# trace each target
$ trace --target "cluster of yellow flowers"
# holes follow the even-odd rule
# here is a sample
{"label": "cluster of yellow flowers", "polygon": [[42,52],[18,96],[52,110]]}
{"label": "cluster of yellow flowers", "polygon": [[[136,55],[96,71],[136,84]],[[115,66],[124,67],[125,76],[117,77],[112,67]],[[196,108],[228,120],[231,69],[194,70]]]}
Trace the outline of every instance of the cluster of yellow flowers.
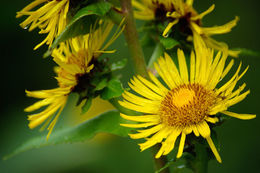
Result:
{"label": "cluster of yellow flowers", "polygon": [[[192,40],[194,49],[190,53],[190,57],[186,59],[184,53],[181,49],[177,50],[178,65],[174,63],[171,57],[166,53],[154,64],[157,74],[149,72],[149,79],[137,75],[128,83],[134,93],[126,89],[122,96],[123,100],[119,102],[122,107],[142,113],[140,116],[120,114],[125,119],[131,121],[127,124],[120,125],[132,128],[142,128],[134,134],[130,134],[130,138],[137,139],[143,138],[147,141],[139,145],[142,151],[159,143],[161,147],[155,157],[159,158],[170,153],[173,149],[177,138],[181,136],[178,150],[177,158],[181,157],[184,149],[186,135],[193,133],[206,139],[217,160],[221,162],[220,156],[210,136],[211,131],[208,123],[214,124],[219,121],[219,113],[241,119],[253,119],[256,115],[248,114],[240,114],[228,111],[229,107],[241,101],[249,94],[249,90],[242,92],[245,88],[246,83],[236,88],[237,83],[246,72],[248,68],[241,72],[241,62],[234,75],[225,84],[219,85],[220,81],[228,74],[234,64],[233,58],[226,66],[227,55],[237,57],[240,52],[230,50],[226,44],[212,39],[211,35],[227,33],[238,23],[238,17],[223,26],[203,27],[201,21],[203,17],[214,9],[214,4],[207,10],[199,14],[193,7],[193,0],[132,0],[135,19],[166,22],[167,24],[164,30],[161,34],[166,37],[173,33],[176,25],[180,25],[182,31],[188,33],[187,40]],[[57,74],[58,87],[54,89],[37,91],[26,91],[28,96],[42,99],[24,110],[30,113],[44,106],[48,107],[38,114],[29,115],[29,127],[33,128],[45,122],[44,127],[48,126],[48,138],[57,120],[67,101],[69,95],[79,85],[79,77],[89,73],[94,67],[93,60],[97,58],[103,53],[111,53],[105,49],[118,37],[122,30],[115,33],[110,40],[104,44],[113,26],[112,22],[101,22],[100,27],[86,35],[77,37],[60,44],[52,53],[53,60],[59,65],[55,70]],[[70,9],[70,0],[35,0],[17,14],[17,18],[25,15],[29,17],[20,25],[24,28],[29,26],[29,31],[39,27],[41,34],[46,33],[48,37],[35,47],[36,49],[45,43],[50,46],[55,38],[62,32],[68,23],[68,13]],[[40,5],[37,10],[31,11]],[[134,121],[139,123],[130,123]]]}
{"label": "cluster of yellow flowers", "polygon": [[[117,38],[121,34],[122,30],[117,30],[110,39],[108,42],[107,39],[114,25],[111,21],[105,22],[101,20],[94,25],[101,25],[99,26],[94,26],[87,35],[79,36],[60,44],[59,47],[53,50],[52,55],[53,59],[58,65],[55,69],[57,76],[58,87],[54,89],[35,91],[26,91],[27,96],[37,98],[41,100],[26,108],[25,109],[26,112],[31,112],[39,109],[47,105],[47,108],[39,113],[28,116],[29,124],[29,128],[34,128],[44,123],[41,129],[45,129],[46,125],[49,132],[46,139],[48,139],[67,101],[69,94],[72,93],[80,82],[80,77],[89,73],[94,67],[95,60],[103,53],[112,53],[115,51],[106,51],[107,47],[113,43]],[[46,39],[35,47],[34,50],[46,43],[50,47],[53,41],[64,29],[68,23],[67,15],[69,8],[70,0],[61,0],[59,1],[55,0],[51,1],[47,0],[36,0],[24,8],[24,9],[17,13],[17,17],[24,15],[30,15],[21,25],[23,28],[29,26],[29,31],[38,27],[40,30],[39,34],[48,33]],[[41,4],[43,6],[35,11],[29,11]]]}

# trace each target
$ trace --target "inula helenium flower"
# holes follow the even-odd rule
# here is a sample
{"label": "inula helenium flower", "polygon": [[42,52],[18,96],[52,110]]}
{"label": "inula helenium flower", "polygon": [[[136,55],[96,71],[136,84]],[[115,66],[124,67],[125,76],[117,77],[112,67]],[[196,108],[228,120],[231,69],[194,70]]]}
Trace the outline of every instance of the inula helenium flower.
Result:
{"label": "inula helenium flower", "polygon": [[[136,9],[135,14],[136,19],[147,20],[168,21],[168,24],[163,33],[163,36],[166,36],[171,30],[175,30],[174,26],[178,24],[181,31],[188,35],[194,32],[200,35],[208,46],[214,49],[221,50],[226,49],[227,45],[223,42],[219,42],[211,38],[210,36],[218,34],[223,34],[231,31],[231,29],[235,26],[238,21],[238,17],[226,24],[221,26],[207,27],[203,27],[201,21],[204,16],[213,11],[215,6],[213,5],[207,10],[199,14],[195,10],[192,5],[193,5],[193,0],[144,0],[133,0],[133,5]],[[229,50],[229,55],[236,57],[238,56],[239,51],[235,51]]]}
{"label": "inula helenium flower", "polygon": [[[47,34],[47,36],[41,43],[37,45],[34,49],[36,49],[43,45],[45,42],[47,45],[51,45],[55,37],[59,35],[64,29],[66,27],[67,21],[67,15],[69,8],[69,0],[34,0],[33,2],[28,5],[23,9],[19,12],[18,11],[16,16],[17,18],[23,16],[28,16],[28,18],[19,25],[23,28],[27,28],[28,27],[30,32],[36,28],[40,29],[39,33],[42,34]],[[37,8],[39,9],[34,9]]]}
{"label": "inula helenium flower", "polygon": [[44,106],[47,106],[47,108],[39,113],[28,116],[29,124],[29,128],[34,128],[38,126],[44,122],[43,129],[49,124],[48,128],[49,132],[47,138],[48,138],[51,133],[56,122],[68,99],[68,95],[72,92],[79,90],[83,86],[80,86],[85,79],[89,77],[87,76],[94,67],[93,61],[100,56],[101,53],[112,53],[115,51],[108,51],[104,50],[121,34],[122,30],[118,30],[105,45],[103,45],[111,30],[114,24],[110,23],[105,23],[101,26],[95,31],[87,35],[74,38],[66,43],[62,43],[59,48],[54,50],[52,54],[54,61],[59,65],[55,69],[57,76],[56,78],[58,82],[59,87],[54,89],[47,90],[33,91],[26,91],[27,96],[41,99],[43,100],[39,101],[25,109],[26,112],[31,112],[39,109]]}
{"label": "inula helenium flower", "polygon": [[130,138],[137,139],[143,138],[147,141],[139,145],[142,151],[158,143],[163,144],[155,157],[158,158],[171,152],[174,147],[176,139],[181,135],[177,158],[182,156],[186,135],[193,133],[197,136],[202,136],[208,143],[217,160],[221,163],[221,159],[210,135],[211,131],[209,127],[208,123],[213,123],[219,122],[218,113],[241,119],[250,119],[255,118],[255,115],[247,114],[240,114],[228,111],[229,107],[243,100],[249,94],[249,90],[241,93],[247,84],[244,84],[235,89],[237,82],[246,72],[248,67],[240,74],[241,62],[235,73],[226,83],[221,86],[217,84],[227,75],[234,63],[232,59],[226,67],[227,51],[222,52],[220,51],[214,57],[214,51],[208,48],[199,36],[194,34],[195,48],[195,53],[191,51],[190,60],[190,67],[188,68],[183,51],[179,49],[177,52],[178,58],[178,68],[169,55],[165,53],[164,57],[159,58],[157,63],[153,64],[166,86],[151,73],[149,73],[151,81],[139,76],[134,77],[128,85],[139,95],[126,91],[123,94],[124,100],[119,103],[126,108],[143,113],[143,115],[135,116],[120,114],[125,119],[140,123],[134,124],[122,124],[123,126],[135,128],[141,128],[138,133],[130,134]]}

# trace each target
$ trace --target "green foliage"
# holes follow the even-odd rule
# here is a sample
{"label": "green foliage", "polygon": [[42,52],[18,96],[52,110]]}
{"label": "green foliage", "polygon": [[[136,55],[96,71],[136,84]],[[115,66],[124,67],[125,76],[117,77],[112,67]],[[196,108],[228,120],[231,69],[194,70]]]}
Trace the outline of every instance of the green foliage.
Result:
{"label": "green foliage", "polygon": [[123,90],[121,82],[116,78],[112,78],[108,83],[107,87],[105,88],[101,94],[101,98],[105,100],[109,100],[110,99],[121,96],[121,95],[123,92]]}
{"label": "green foliage", "polygon": [[107,85],[107,80],[109,79],[105,78],[102,78],[104,79],[99,80],[95,88],[93,89],[96,91],[98,91],[104,89]]}
{"label": "green foliage", "polygon": [[91,97],[87,99],[85,103],[82,107],[82,111],[81,114],[85,114],[89,109],[91,107],[92,99]]}
{"label": "green foliage", "polygon": [[115,110],[113,110],[101,114],[81,124],[74,127],[71,127],[54,131],[49,139],[50,140],[46,140],[46,136],[45,135],[36,137],[29,140],[25,142],[8,155],[3,158],[7,159],[22,152],[35,148],[40,148],[46,146],[54,145],[59,144],[70,143],[83,142],[90,139],[96,135],[97,133],[104,132],[124,137],[130,132],[129,128],[127,128],[120,126],[120,123],[123,123],[124,120],[120,117],[119,112]]}
{"label": "green foliage", "polygon": [[79,81],[80,81],[78,85],[74,88],[74,92],[78,93],[79,94],[79,98],[77,104],[78,106],[83,100],[87,99],[83,107],[82,108],[82,113],[87,112],[91,105],[91,99],[96,97],[100,95],[102,99],[107,100],[121,96],[121,95],[123,91],[122,85],[118,77],[113,75],[112,72],[121,69],[125,66],[127,61],[126,59],[110,64],[107,61],[107,59],[100,59],[102,60],[97,60],[93,62],[94,64],[94,68],[91,72],[86,75],[81,77]]}
{"label": "green foliage", "polygon": [[65,41],[70,38],[72,38],[76,36],[85,34],[89,33],[89,32],[92,27],[97,21],[99,19],[106,15],[111,8],[112,7],[110,3],[106,2],[98,2],[89,5],[83,8],[78,11],[64,30],[55,40],[50,49],[44,55],[44,57],[49,57],[53,49],[57,47],[61,42]]}
{"label": "green foliage", "polygon": [[180,44],[178,41],[172,38],[168,37],[167,38],[160,36],[159,39],[160,39],[160,43],[166,48],[164,49],[171,49]]}

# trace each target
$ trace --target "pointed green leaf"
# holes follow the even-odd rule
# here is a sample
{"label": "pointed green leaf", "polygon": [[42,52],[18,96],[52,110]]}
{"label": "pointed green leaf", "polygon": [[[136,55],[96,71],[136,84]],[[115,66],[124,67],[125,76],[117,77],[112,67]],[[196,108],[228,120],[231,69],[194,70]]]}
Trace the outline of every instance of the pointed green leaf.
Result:
{"label": "pointed green leaf", "polygon": [[101,114],[81,124],[74,127],[64,128],[66,129],[55,130],[51,135],[49,139],[50,140],[46,140],[46,136],[45,135],[33,138],[27,141],[21,145],[11,153],[3,158],[7,159],[15,155],[28,150],[41,147],[59,144],[70,143],[82,142],[90,139],[96,135],[98,133],[103,132],[112,134],[125,137],[130,131],[130,129],[125,127],[120,126],[120,123],[124,123],[125,120],[121,118],[118,111],[114,110],[113,110]]}
{"label": "pointed green leaf", "polygon": [[169,37],[165,38],[161,36],[159,39],[160,39],[160,43],[167,49],[171,49],[180,44],[177,40],[174,39]]}
{"label": "pointed green leaf", "polygon": [[50,49],[44,55],[44,57],[48,57],[51,53],[54,48],[58,46],[58,44],[70,38],[72,38],[79,35],[87,34],[90,30],[91,26],[93,26],[97,20],[98,19],[106,14],[111,8],[112,7],[110,3],[106,2],[97,2],[99,3],[94,3],[87,6],[83,8],[78,11],[64,30],[55,40]]}
{"label": "pointed green leaf", "polygon": [[108,83],[107,87],[105,88],[101,94],[101,98],[105,100],[107,100],[117,97],[121,96],[121,95],[123,92],[123,90],[121,82],[118,80],[120,79],[112,78]]}
{"label": "pointed green leaf", "polygon": [[82,109],[81,114],[85,114],[89,109],[91,106],[92,102],[92,98],[90,97],[89,99],[88,97],[85,103],[82,107],[81,109],[81,111]]}
{"label": "pointed green leaf", "polygon": [[108,82],[107,84],[107,78],[103,78],[102,80],[101,78],[101,82],[100,80],[98,84],[97,84],[95,89],[93,90],[98,91],[103,89],[107,86]]}

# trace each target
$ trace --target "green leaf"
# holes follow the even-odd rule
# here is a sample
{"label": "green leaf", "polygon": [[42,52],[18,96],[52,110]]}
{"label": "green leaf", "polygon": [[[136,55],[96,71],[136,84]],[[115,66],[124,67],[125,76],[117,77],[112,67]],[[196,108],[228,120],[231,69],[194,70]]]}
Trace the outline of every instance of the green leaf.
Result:
{"label": "green leaf", "polygon": [[238,55],[252,56],[256,57],[260,57],[260,52],[258,51],[248,49],[244,48],[237,48],[233,49],[236,50],[240,51],[240,54]]}
{"label": "green leaf", "polygon": [[94,25],[94,24],[97,20],[98,19],[103,16],[110,10],[112,6],[110,3],[106,2],[98,2],[89,5],[83,8],[78,11],[64,30],[55,40],[51,47],[44,55],[44,57],[48,57],[51,53],[54,48],[58,46],[58,44],[70,38],[72,38],[76,36],[86,34],[90,31],[90,27]]}
{"label": "green leaf", "polygon": [[88,94],[89,93],[87,89],[83,91],[78,93],[79,95],[78,102],[77,100],[76,106],[79,106],[83,100],[87,98]]}
{"label": "green leaf", "polygon": [[160,39],[160,43],[167,49],[171,49],[180,44],[177,40],[174,39],[169,37],[167,38],[165,38],[161,36],[159,39]]}
{"label": "green leaf", "polygon": [[83,106],[82,105],[81,111],[82,109],[81,114],[85,114],[89,109],[91,106],[92,102],[92,98],[90,98],[92,97],[88,98]]}
{"label": "green leaf", "polygon": [[111,65],[111,71],[114,71],[119,70],[125,67],[126,63],[127,63],[127,59],[122,59],[124,60],[118,61],[116,62]]}
{"label": "green leaf", "polygon": [[194,136],[193,135],[191,142],[190,140],[191,144],[194,146],[193,152],[195,153],[189,152],[185,152],[188,153],[184,157],[186,161],[186,165],[188,169],[189,167],[194,172],[207,173],[208,164],[209,158],[210,160],[209,155],[212,154],[212,151],[210,150],[208,145],[204,138],[198,138]]}
{"label": "green leaf", "polygon": [[53,145],[60,144],[71,143],[82,142],[90,139],[96,135],[97,133],[104,132],[124,137],[128,136],[127,135],[130,131],[130,129],[125,127],[120,126],[120,123],[124,123],[125,120],[121,118],[118,111],[114,110],[113,110],[101,114],[77,126],[64,129],[57,130],[52,133],[49,139],[50,140],[46,140],[46,136],[45,135],[33,138],[27,141],[21,145],[11,153],[10,154],[5,156],[4,158],[5,160],[13,156],[25,151],[36,148]]}
{"label": "green leaf", "polygon": [[108,84],[106,88],[105,87],[102,93],[101,94],[101,98],[105,100],[107,100],[117,97],[121,96],[121,95],[123,92],[123,90],[121,82],[120,83],[119,79],[113,78],[108,82]]}
{"label": "green leaf", "polygon": [[94,90],[97,91],[104,89],[108,84],[107,82],[107,78],[105,78],[101,79],[101,80],[96,86]]}

